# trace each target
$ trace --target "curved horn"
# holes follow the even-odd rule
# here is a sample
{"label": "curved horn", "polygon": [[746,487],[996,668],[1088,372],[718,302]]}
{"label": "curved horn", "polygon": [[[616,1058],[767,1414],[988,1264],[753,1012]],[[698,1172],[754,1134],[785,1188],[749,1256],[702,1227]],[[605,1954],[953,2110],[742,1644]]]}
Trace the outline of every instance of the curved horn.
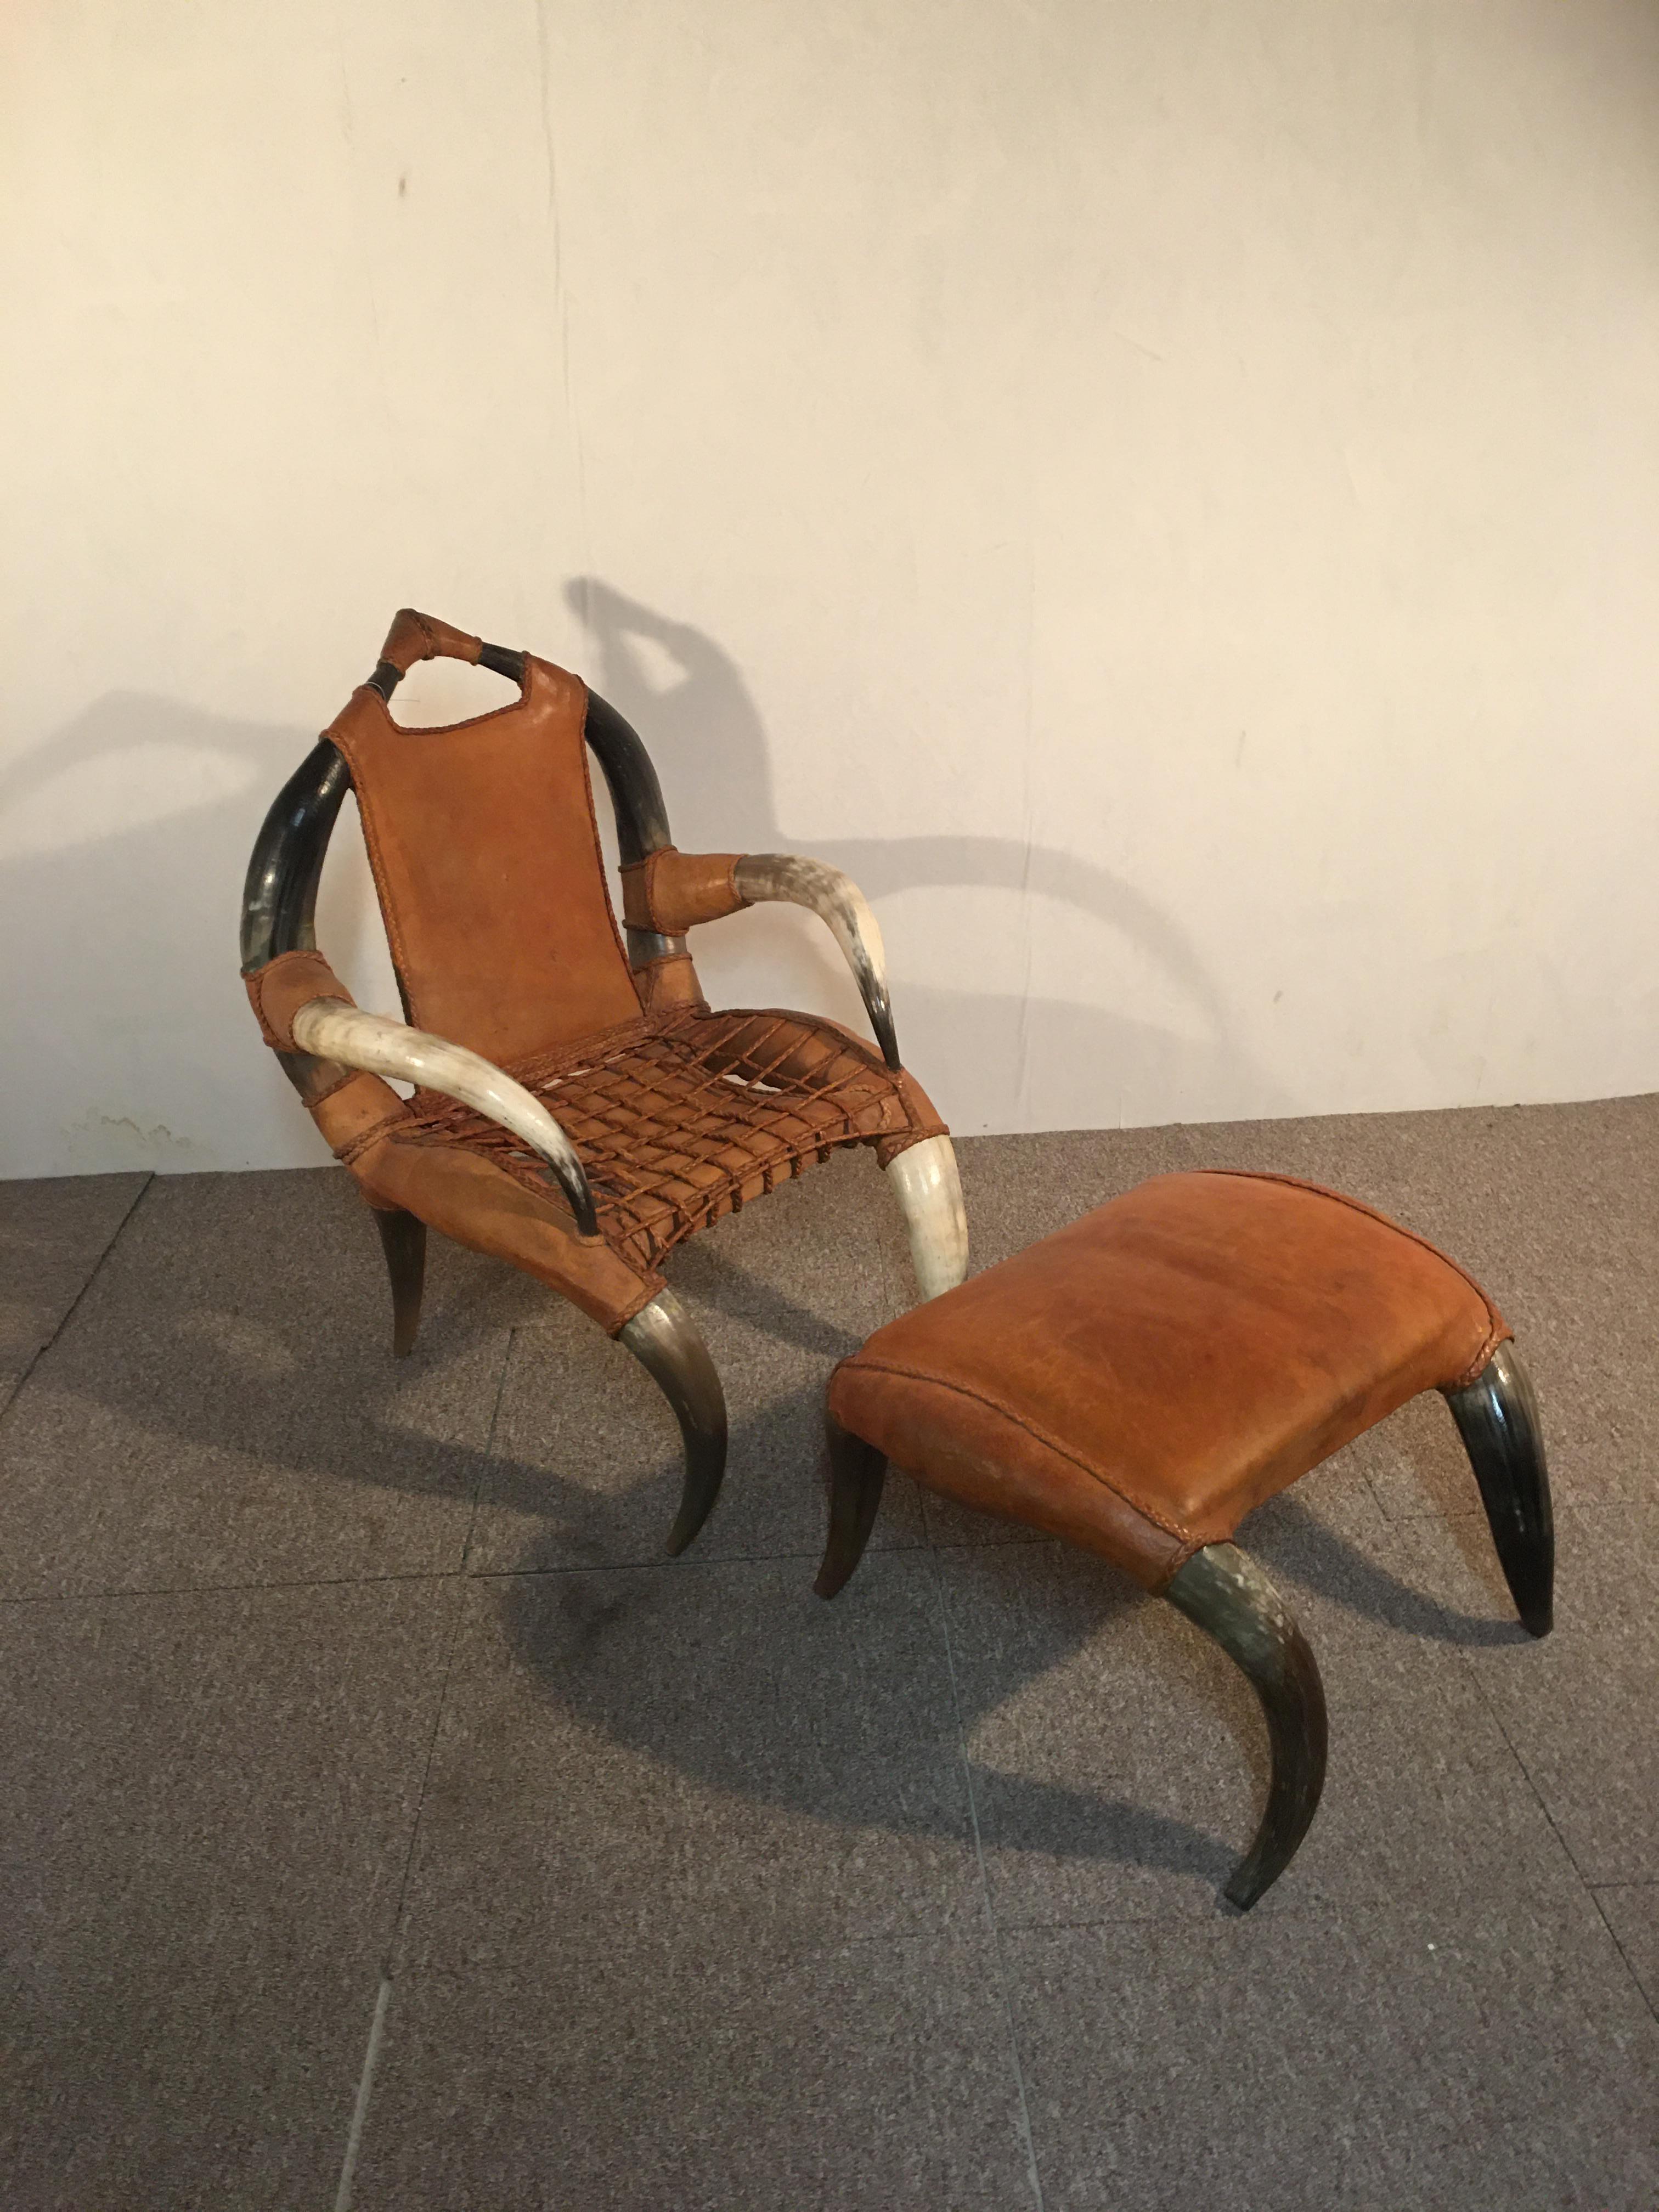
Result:
{"label": "curved horn", "polygon": [[897,1155],[885,1170],[905,1218],[915,1272],[924,1302],[957,1286],[966,1276],[968,1261],[968,1230],[958,1171],[951,1139],[944,1135],[922,1139]]}
{"label": "curved horn", "polygon": [[826,1413],[825,1429],[830,1462],[830,1525],[824,1554],[813,1589],[822,1599],[834,1598],[857,1567],[874,1524],[884,1483],[887,1464],[885,1455]]}
{"label": "curved horn", "polygon": [[1273,1765],[1267,1803],[1252,1847],[1225,1884],[1224,1895],[1241,1910],[1249,1910],[1289,1864],[1314,1818],[1323,1787],[1328,1729],[1322,1686],[1311,1649],[1267,1575],[1237,1547],[1224,1541],[1195,1552],[1162,1593],[1216,1641],[1253,1683],[1267,1723]]}
{"label": "curved horn", "polygon": [[314,909],[319,878],[330,837],[350,782],[345,760],[330,739],[321,738],[274,800],[255,842],[245,882],[241,924],[241,961],[245,972],[257,969],[283,951],[314,948]]}
{"label": "curved horn", "polygon": [[888,988],[884,950],[878,924],[863,893],[843,872],[811,859],[775,854],[750,854],[738,860],[732,878],[735,889],[750,903],[773,902],[795,903],[817,913],[830,927],[850,966],[887,1066],[895,1072],[901,1066]]}
{"label": "curved horn", "polygon": [[665,1289],[622,1328],[618,1340],[639,1360],[661,1388],[678,1420],[684,1446],[684,1472],[681,1505],[666,1544],[671,1555],[683,1552],[700,1530],[716,1502],[724,1474],[727,1444],[727,1418],[721,1382],[699,1330],[672,1292]]}
{"label": "curved horn", "polygon": [[1502,1344],[1474,1383],[1445,1394],[1474,1468],[1501,1565],[1523,1626],[1535,1637],[1546,1636],[1553,1626],[1554,1554],[1552,1500],[1538,1405],[1528,1372],[1512,1341]]}
{"label": "curved horn", "polygon": [[290,1029],[295,1043],[304,1051],[347,1066],[408,1081],[455,1098],[481,1112],[515,1134],[551,1169],[568,1196],[580,1232],[586,1237],[599,1234],[593,1202],[581,1161],[557,1121],[531,1093],[483,1057],[440,1037],[330,998],[311,1000],[294,1016]]}
{"label": "curved horn", "polygon": [[404,1210],[374,1208],[374,1218],[382,1243],[393,1301],[393,1356],[402,1358],[411,1354],[418,1330],[422,1301],[426,1246],[426,1224],[416,1216]]}
{"label": "curved horn", "polygon": [[[625,866],[635,864],[672,842],[660,782],[638,732],[608,702],[589,690],[584,736],[603,772],[612,804],[620,863]],[[636,968],[664,955],[685,951],[685,939],[629,927],[626,930],[629,960]]]}

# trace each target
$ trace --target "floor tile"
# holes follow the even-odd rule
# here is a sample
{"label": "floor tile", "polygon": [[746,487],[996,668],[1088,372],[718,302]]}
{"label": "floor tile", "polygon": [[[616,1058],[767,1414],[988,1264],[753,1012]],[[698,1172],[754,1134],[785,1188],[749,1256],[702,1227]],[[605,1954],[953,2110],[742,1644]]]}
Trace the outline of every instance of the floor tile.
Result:
{"label": "floor tile", "polygon": [[[1659,1099],[972,1140],[960,1146],[977,1267],[1159,1171],[1251,1165],[1346,1188],[1441,1243],[1485,1280],[1516,1328],[1541,1396],[1559,1511],[1559,1628],[1535,1644],[1516,1624],[1456,1432],[1437,1397],[1419,1400],[1247,1521],[1239,1534],[1302,1619],[1325,1674],[1334,1731],[1326,1802],[1292,1869],[1248,1917],[1217,1899],[1259,1811],[1266,1742],[1251,1692],[1199,1632],[1089,1559],[891,1481],[869,1558],[834,1606],[810,1594],[823,1528],[821,1399],[833,1363],[914,1296],[899,1215],[870,1160],[843,1154],[672,1255],[668,1269],[726,1374],[734,1438],[726,1495],[690,1554],[660,1559],[680,1481],[678,1437],[659,1394],[623,1352],[532,1281],[434,1237],[421,1348],[394,1364],[377,1240],[340,1173],[157,1178],[116,1236],[142,1178],[0,1187],[0,1386],[50,1338],[0,1425],[0,2200],[6,2210],[331,2205],[387,1946],[395,1978],[356,2198],[366,2206],[1030,2206],[1001,1971],[1011,1977],[1046,2206],[1254,2212],[1651,2212],[1659,2197],[1659,1400],[1650,1351]],[[991,1950],[974,1813],[1000,1929]]]}
{"label": "floor tile", "polygon": [[69,2212],[211,2203],[280,2207],[331,2202],[381,1967],[394,1925],[460,1586],[449,1581],[0,1607],[0,2030],[8,2063],[0,2139],[7,2207],[62,2206]]}
{"label": "floor tile", "polygon": [[150,1179],[146,1173],[0,1181],[0,1409],[3,1409],[22,1376],[62,1323]]}
{"label": "floor tile", "polygon": [[0,1426],[0,1594],[40,1595],[439,1571],[459,1565],[506,1355],[507,1332],[477,1321],[471,1288],[488,1263],[434,1238],[428,1316],[415,1357],[399,1363],[390,1357],[389,1302],[376,1236],[345,1176],[321,1171],[157,1178],[68,1325],[40,1361]]}
{"label": "floor tile", "polygon": [[1595,1899],[1650,2008],[1659,2016],[1659,1879],[1636,1885],[1602,1887],[1595,1891]]}
{"label": "floor tile", "polygon": [[1589,1899],[1578,1893],[1545,1901],[1473,1900],[1201,1923],[1180,1917],[1004,1936],[1036,2154],[1048,2212],[1514,2212],[1547,2206],[1577,2212],[1642,2212],[1659,2194],[1659,2031]]}
{"label": "floor tile", "polygon": [[17,1959],[0,1956],[0,2044],[7,2052],[7,2085],[0,2103],[0,2153],[8,2212],[193,2212],[196,2206],[276,2212],[332,2205],[378,1986],[378,1964],[361,1942],[328,1951],[309,1942],[285,1950],[267,1941],[242,1959],[176,1944],[134,1954],[108,1929],[96,1936],[84,1930]]}
{"label": "floor tile", "polygon": [[1549,1637],[1535,1644],[1517,1628],[1483,1523],[1413,1522],[1409,1531],[1425,1587],[1470,1613],[1485,1613],[1504,1640],[1471,1645],[1468,1664],[1585,1880],[1597,1885],[1659,1879],[1659,1498],[1641,1506],[1565,1509],[1558,1513],[1556,1627]]}
{"label": "floor tile", "polygon": [[422,1820],[407,1940],[411,1955],[507,1961],[561,1941],[570,1924],[616,1929],[669,1946],[720,1929],[732,1946],[859,1939],[941,1929],[982,1910],[933,1565],[925,1553],[892,1553],[866,1561],[856,1602],[817,1601],[797,1561],[708,1564],[472,1580]]}
{"label": "floor tile", "polygon": [[[669,1285],[702,1331],[723,1380],[732,1432],[720,1503],[696,1542],[699,1559],[819,1554],[825,1534],[823,1395],[833,1365],[915,1294],[902,1268],[902,1243],[890,1196],[870,1160],[848,1152],[722,1221],[669,1257]],[[659,1560],[681,1492],[683,1460],[677,1426],[659,1389],[635,1360],[568,1305],[544,1300],[532,1327],[518,1329],[469,1559],[475,1571],[521,1570]],[[919,1503],[907,1483],[895,1483],[872,1540],[877,1548],[924,1541]]]}
{"label": "floor tile", "polygon": [[962,2212],[1030,2212],[1033,2206],[1001,1991],[982,1932],[770,1953],[727,1943],[714,1928],[668,1947],[628,1934],[599,1944],[580,1928],[494,1969],[432,1965],[397,1981],[354,2197],[354,2212],[544,2212],[604,2206],[607,2212],[780,2212],[780,2207],[836,2207],[836,2212],[892,2212],[900,2206]]}
{"label": "floor tile", "polygon": [[[1252,1837],[1266,1788],[1266,1734],[1253,1692],[1228,1660],[1168,1605],[1144,1597],[1094,1559],[1062,1546],[939,1554],[991,1898],[1003,1926],[1218,1911],[1217,1892]],[[1548,1893],[1576,1881],[1559,1841],[1457,1654],[1458,1620],[1437,1612],[1390,1569],[1390,1533],[1367,1493],[1336,1479],[1317,1509],[1292,1496],[1261,1510],[1243,1532],[1301,1620],[1321,1665],[1331,1713],[1331,1755],[1322,1807],[1297,1860],[1258,1911],[1275,1912],[1421,1892],[1443,1897],[1504,1888]]]}

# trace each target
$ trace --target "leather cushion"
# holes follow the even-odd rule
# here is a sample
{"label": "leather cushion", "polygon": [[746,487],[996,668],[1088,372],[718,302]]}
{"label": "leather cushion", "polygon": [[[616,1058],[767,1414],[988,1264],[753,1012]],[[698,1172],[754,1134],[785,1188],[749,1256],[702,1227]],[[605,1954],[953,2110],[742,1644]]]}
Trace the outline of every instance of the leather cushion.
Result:
{"label": "leather cushion", "polygon": [[1231,1537],[1243,1516],[1422,1390],[1471,1382],[1510,1332],[1478,1285],[1431,1245],[1354,1200],[1287,1178],[1208,1170],[1154,1179],[885,1327],[835,1370],[829,1397],[833,1416],[929,1487],[1060,1534],[1115,1560],[1150,1589],[1160,1589],[1198,1547]]}

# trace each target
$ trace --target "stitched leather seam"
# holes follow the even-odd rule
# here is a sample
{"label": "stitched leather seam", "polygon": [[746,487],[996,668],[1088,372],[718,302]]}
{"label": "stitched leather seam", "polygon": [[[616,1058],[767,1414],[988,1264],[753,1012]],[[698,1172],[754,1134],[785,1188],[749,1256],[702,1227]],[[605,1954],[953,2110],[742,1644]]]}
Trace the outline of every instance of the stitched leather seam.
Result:
{"label": "stitched leather seam", "polygon": [[842,1364],[851,1372],[878,1372],[891,1374],[945,1390],[987,1407],[1074,1466],[1155,1526],[1180,1542],[1189,1540],[1189,1533],[1098,1471],[1079,1455],[1024,1415],[989,1395],[927,1372],[886,1360],[868,1358],[860,1353],[853,1355]]}
{"label": "stitched leather seam", "polygon": [[353,1166],[361,1155],[394,1129],[404,1117],[401,1113],[390,1113],[358,1133],[337,1152],[336,1158],[349,1167]]}
{"label": "stitched leather seam", "polygon": [[308,1111],[313,1111],[356,1079],[362,1071],[343,1066],[337,1077],[325,1088],[312,1094],[304,1102]]}
{"label": "stitched leather seam", "polygon": [[1437,1387],[1446,1390],[1455,1390],[1465,1388],[1477,1380],[1501,1343],[1513,1340],[1514,1330],[1498,1320],[1484,1341],[1480,1350],[1470,1365],[1451,1381]]}
{"label": "stitched leather seam", "polygon": [[393,736],[415,741],[440,738],[484,726],[519,712],[527,704],[527,687],[522,689],[519,698],[489,712],[447,726],[405,726],[397,721],[391,714],[389,705],[372,685],[357,686],[353,697],[366,693],[380,719]]}

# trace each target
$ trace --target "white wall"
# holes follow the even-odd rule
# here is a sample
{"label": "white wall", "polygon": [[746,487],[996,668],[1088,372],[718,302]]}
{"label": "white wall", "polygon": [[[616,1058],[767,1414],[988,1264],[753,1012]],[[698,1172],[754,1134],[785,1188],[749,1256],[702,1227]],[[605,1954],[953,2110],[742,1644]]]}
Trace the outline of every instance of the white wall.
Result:
{"label": "white wall", "polygon": [[[1593,1096],[1659,1086],[1655,695],[1659,648],[1659,11],[1642,0],[17,0],[1,92],[9,399],[0,855],[6,1054],[0,1171],[245,1166],[322,1157],[252,1028],[234,972],[239,882],[260,813],[407,601],[570,662],[634,715],[656,751],[682,846],[817,851],[860,875],[886,928],[906,1055],[959,1129],[1007,1129]],[[705,976],[722,995],[856,1008],[806,919],[768,910],[702,933]],[[323,941],[368,1004],[393,1005],[359,854],[343,838],[325,893]],[[422,672],[432,716],[482,700],[493,678]]]}

